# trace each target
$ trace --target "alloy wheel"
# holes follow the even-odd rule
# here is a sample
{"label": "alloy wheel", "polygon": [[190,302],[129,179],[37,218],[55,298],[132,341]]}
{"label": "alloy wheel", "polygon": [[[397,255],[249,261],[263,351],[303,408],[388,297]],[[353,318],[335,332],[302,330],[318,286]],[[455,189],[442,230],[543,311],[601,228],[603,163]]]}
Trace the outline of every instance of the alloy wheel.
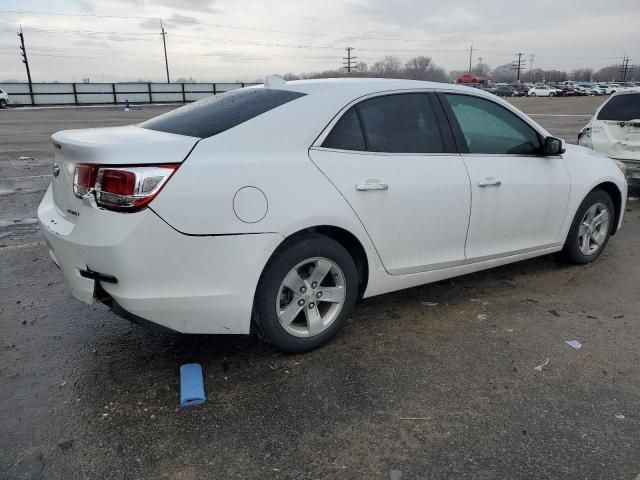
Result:
{"label": "alloy wheel", "polygon": [[345,275],[335,262],[325,257],[313,257],[299,263],[287,273],[280,286],[276,300],[276,313],[280,324],[287,333],[299,337],[310,337],[318,335],[330,327],[339,315],[345,302],[346,294],[346,284]]}
{"label": "alloy wheel", "polygon": [[579,228],[578,239],[578,246],[583,255],[593,255],[600,249],[607,237],[609,230],[610,220],[610,216],[608,208],[604,203],[598,202],[590,207],[585,213]]}

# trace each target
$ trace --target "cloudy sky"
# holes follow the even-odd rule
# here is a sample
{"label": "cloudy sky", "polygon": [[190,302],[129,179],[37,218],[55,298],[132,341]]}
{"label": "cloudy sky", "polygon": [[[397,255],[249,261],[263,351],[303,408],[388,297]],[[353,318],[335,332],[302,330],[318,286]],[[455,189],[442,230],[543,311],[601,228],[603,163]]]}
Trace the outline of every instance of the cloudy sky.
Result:
{"label": "cloudy sky", "polygon": [[[518,52],[535,55],[534,67],[569,70],[582,67],[600,67],[620,62],[623,55],[631,56],[633,63],[640,64],[640,0],[545,0],[522,2],[507,0],[296,0],[1,0],[0,5],[0,80],[25,78],[17,47],[16,29],[22,24],[34,81],[72,81],[88,77],[93,81],[145,80],[160,81],[165,78],[160,22],[162,17],[167,33],[167,46],[172,79],[191,77],[201,81],[252,81],[270,73],[319,71],[339,67],[346,46],[354,47],[357,59],[371,64],[389,53],[404,60],[419,55],[427,55],[447,70],[468,68],[470,43],[474,44],[474,63],[479,58],[493,67],[510,62]],[[66,15],[43,15],[43,11]]]}

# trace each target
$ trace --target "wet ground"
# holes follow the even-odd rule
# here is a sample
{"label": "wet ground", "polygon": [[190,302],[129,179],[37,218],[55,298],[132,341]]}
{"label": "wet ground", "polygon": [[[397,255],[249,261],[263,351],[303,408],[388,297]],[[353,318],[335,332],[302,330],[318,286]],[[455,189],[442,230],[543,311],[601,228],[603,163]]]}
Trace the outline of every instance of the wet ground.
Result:
{"label": "wet ground", "polygon": [[[126,113],[118,109],[9,110],[0,112],[0,479],[140,478],[145,479],[248,478],[317,479],[321,478],[486,479],[636,479],[640,472],[640,208],[637,201],[630,201],[623,229],[611,241],[601,260],[584,267],[566,266],[551,256],[366,300],[357,307],[345,329],[328,346],[304,355],[284,356],[248,336],[188,336],[149,332],[112,315],[104,306],[86,307],[71,298],[59,271],[50,260],[34,221],[36,207],[49,180],[51,157],[48,134],[64,128],[123,124],[146,118],[164,109],[155,107]],[[555,134],[572,140],[601,99],[535,99],[513,100]],[[179,365],[197,361],[204,366],[207,403],[191,409],[178,409]],[[583,347],[576,351],[566,341],[579,340]]]}

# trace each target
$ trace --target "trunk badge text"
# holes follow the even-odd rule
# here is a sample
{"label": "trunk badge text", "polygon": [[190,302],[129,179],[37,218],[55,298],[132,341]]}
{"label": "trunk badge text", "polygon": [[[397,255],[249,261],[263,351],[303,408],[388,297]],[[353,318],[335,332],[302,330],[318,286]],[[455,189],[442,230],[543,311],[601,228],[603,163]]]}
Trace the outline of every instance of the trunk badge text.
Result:
{"label": "trunk badge text", "polygon": [[58,176],[60,172],[60,168],[58,164],[57,163],[53,163],[52,172],[54,177],[58,177]]}

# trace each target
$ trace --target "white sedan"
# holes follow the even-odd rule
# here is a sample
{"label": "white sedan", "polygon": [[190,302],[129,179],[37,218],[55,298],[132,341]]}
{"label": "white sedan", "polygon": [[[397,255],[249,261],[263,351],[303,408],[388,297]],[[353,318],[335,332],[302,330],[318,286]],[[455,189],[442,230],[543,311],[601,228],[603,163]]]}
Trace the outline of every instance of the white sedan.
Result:
{"label": "white sedan", "polygon": [[547,85],[538,85],[530,88],[527,94],[528,96],[533,97],[539,96],[544,97],[549,97],[558,96],[562,94],[561,90],[551,87]]}
{"label": "white sedan", "polygon": [[265,84],[212,97],[132,126],[62,131],[53,135],[55,154],[52,182],[37,212],[53,260],[59,265],[74,296],[89,304],[96,298],[127,318],[147,320],[183,333],[258,334],[284,352],[303,352],[327,342],[344,325],[357,300],[560,251],[570,262],[587,263],[597,259],[621,224],[628,190],[624,176],[613,161],[586,148],[564,144],[515,107],[484,91],[461,86],[407,80],[341,79],[286,82],[271,76]]}

